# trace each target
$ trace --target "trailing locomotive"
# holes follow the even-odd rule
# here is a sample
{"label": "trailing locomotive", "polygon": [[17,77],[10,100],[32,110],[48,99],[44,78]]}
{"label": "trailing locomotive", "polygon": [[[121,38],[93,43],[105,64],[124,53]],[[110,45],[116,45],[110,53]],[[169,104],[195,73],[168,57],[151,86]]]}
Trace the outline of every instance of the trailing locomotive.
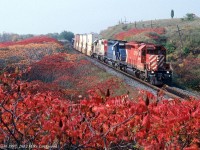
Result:
{"label": "trailing locomotive", "polygon": [[94,57],[111,65],[137,77],[141,79],[149,82],[154,85],[161,85],[165,83],[169,84],[172,79],[172,72],[169,65],[166,61],[166,49],[162,45],[158,45],[149,43],[134,42],[120,41],[121,40],[99,39],[98,34],[90,33],[92,34],[85,34],[83,35],[79,34],[75,35],[74,44],[74,48],[85,54],[89,56]]}

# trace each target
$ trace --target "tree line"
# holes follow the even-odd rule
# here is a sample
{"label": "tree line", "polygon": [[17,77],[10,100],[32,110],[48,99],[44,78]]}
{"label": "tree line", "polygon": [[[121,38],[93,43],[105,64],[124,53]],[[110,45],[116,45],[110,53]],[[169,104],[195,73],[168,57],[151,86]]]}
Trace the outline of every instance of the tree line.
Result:
{"label": "tree line", "polygon": [[73,37],[74,39],[74,33],[70,31],[63,31],[60,33],[48,33],[47,36],[54,38],[58,40],[67,40],[71,42],[72,40]]}
{"label": "tree line", "polygon": [[[22,35],[14,33],[10,33],[2,32],[4,33],[0,33],[0,42],[5,42],[12,41],[14,42],[22,40],[28,38],[30,38],[36,35],[32,34],[26,34]],[[73,37],[74,39],[74,33],[70,31],[63,31],[60,33],[52,33],[44,34],[44,36],[48,36],[54,38],[58,40],[67,40],[71,42],[72,40]]]}

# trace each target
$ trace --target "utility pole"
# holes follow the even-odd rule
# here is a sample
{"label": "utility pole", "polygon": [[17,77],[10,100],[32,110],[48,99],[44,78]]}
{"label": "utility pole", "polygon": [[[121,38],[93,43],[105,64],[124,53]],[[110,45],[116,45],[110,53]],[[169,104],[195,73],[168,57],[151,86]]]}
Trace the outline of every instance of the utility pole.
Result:
{"label": "utility pole", "polygon": [[177,26],[178,31],[176,31],[180,34],[179,35],[181,43],[181,46],[183,50],[183,43],[182,38],[181,31],[178,25]]}
{"label": "utility pole", "polygon": [[124,22],[126,25],[127,20],[126,22],[126,17],[124,15],[125,20]]}
{"label": "utility pole", "polygon": [[152,20],[151,21],[151,28],[153,28],[153,24],[154,26],[155,24],[154,25]]}

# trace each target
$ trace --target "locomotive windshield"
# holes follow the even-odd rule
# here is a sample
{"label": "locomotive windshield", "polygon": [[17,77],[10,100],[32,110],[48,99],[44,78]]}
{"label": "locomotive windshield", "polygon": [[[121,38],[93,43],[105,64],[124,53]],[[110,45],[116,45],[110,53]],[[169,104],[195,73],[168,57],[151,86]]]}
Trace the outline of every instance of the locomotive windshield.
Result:
{"label": "locomotive windshield", "polygon": [[166,51],[165,53],[165,50],[161,50],[161,49],[162,48],[158,47],[155,49],[151,48],[147,48],[147,54],[158,55],[165,55]]}
{"label": "locomotive windshield", "polygon": [[125,49],[125,45],[119,45],[119,49]]}

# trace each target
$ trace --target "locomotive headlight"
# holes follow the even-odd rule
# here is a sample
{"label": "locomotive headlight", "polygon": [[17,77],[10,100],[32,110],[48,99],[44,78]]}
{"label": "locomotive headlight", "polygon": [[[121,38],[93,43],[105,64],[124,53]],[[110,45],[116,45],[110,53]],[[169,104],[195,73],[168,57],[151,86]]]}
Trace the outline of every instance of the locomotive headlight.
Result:
{"label": "locomotive headlight", "polygon": [[151,71],[152,74],[154,74],[154,71]]}
{"label": "locomotive headlight", "polygon": [[169,71],[166,72],[169,73]]}

